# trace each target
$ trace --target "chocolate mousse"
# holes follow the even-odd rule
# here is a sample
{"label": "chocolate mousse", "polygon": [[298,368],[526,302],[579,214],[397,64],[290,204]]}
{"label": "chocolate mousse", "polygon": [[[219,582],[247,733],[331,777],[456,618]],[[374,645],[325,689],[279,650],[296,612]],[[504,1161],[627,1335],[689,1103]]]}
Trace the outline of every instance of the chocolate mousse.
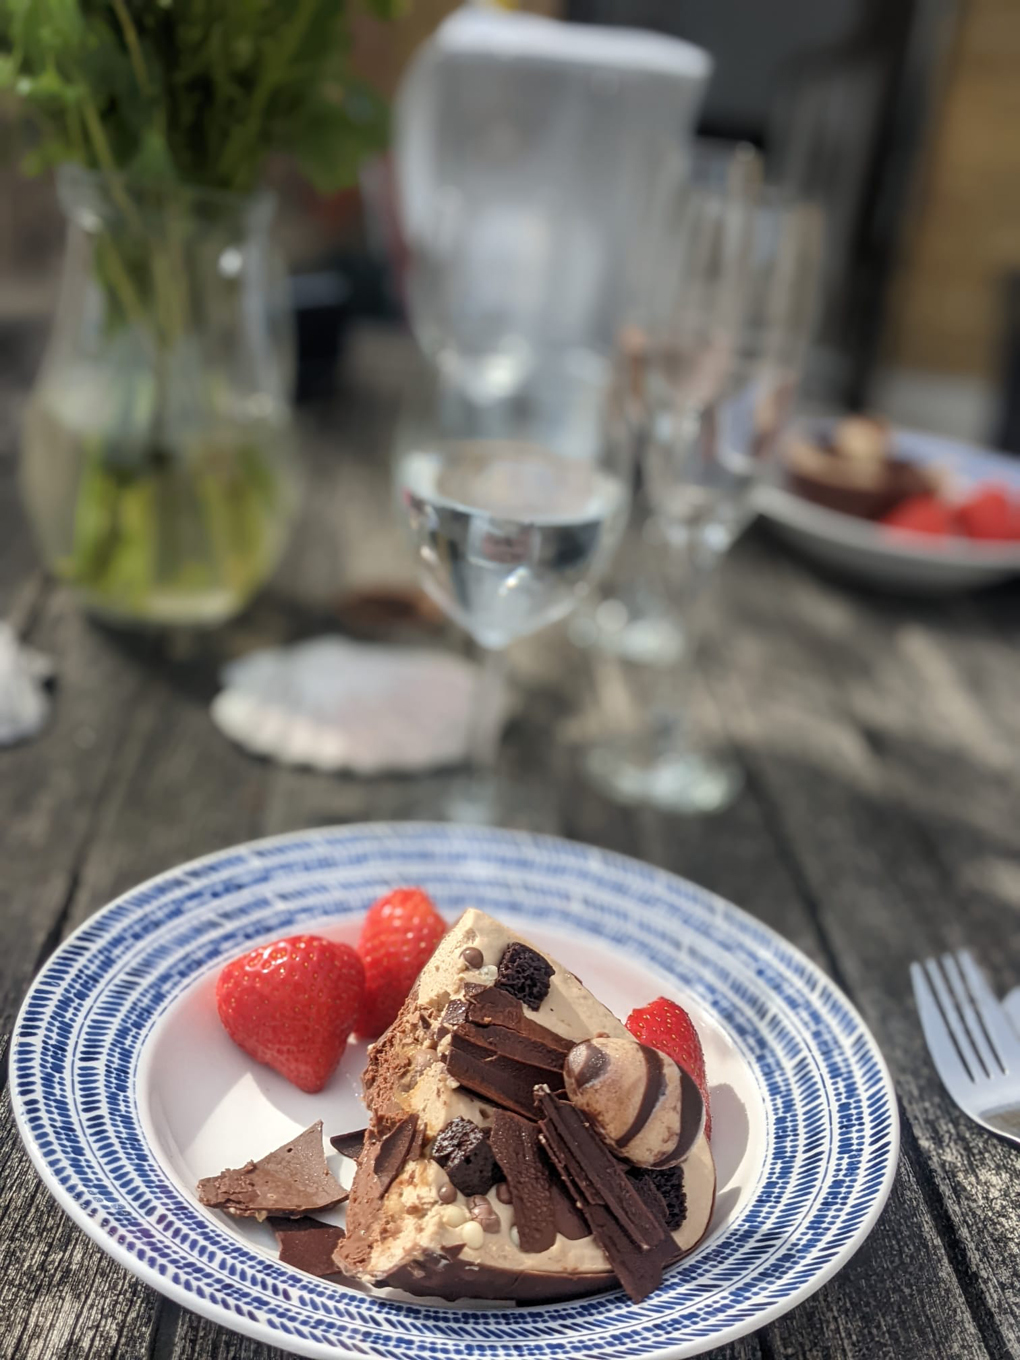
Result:
{"label": "chocolate mousse", "polygon": [[618,1019],[557,962],[489,916],[469,909],[441,941],[393,1025],[371,1048],[363,1085],[370,1119],[348,1204],[346,1234],[334,1251],[335,1267],[362,1285],[392,1287],[425,1297],[538,1302],[579,1296],[620,1284],[637,1300],[658,1287],[664,1269],[698,1244],[707,1229],[714,1201],[715,1175],[699,1092],[670,1059],[637,1043]]}

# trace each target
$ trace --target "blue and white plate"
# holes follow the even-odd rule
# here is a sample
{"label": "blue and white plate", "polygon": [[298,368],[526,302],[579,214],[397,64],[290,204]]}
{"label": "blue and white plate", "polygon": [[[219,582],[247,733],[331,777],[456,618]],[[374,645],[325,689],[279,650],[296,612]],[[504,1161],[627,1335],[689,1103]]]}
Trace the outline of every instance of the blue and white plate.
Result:
{"label": "blue and white plate", "polygon": [[[131,891],[90,919],[51,957],[25,1001],[11,1047],[11,1082],[17,1123],[39,1173],[63,1207],[113,1257],[165,1295],[226,1326],[304,1357],[509,1358],[689,1357],[760,1327],[811,1294],[843,1265],[872,1228],[891,1188],[898,1152],[897,1109],[889,1075],[873,1039],[848,1001],[806,957],[743,911],[679,878],[623,857],[551,838],[450,826],[366,825],[296,834],[235,848],[174,870]],[[617,1291],[581,1301],[525,1309],[434,1305],[367,1294],[296,1272],[276,1261],[273,1237],[264,1225],[233,1220],[197,1204],[196,1180],[261,1155],[319,1117],[330,1134],[363,1124],[357,1078],[364,1054],[354,1045],[325,1091],[303,1094],[235,1048],[219,1025],[212,995],[221,964],[260,941],[302,930],[353,940],[364,911],[382,891],[408,882],[424,885],[450,919],[471,904],[503,918],[555,953],[620,1015],[662,992],[687,1004],[703,1036],[711,1091],[719,1185],[715,1216],[707,1240],[640,1306]]]}
{"label": "blue and white plate", "polygon": [[[778,479],[759,487],[755,494],[756,507],[776,533],[801,553],[839,576],[882,590],[915,595],[945,595],[989,586],[1020,574],[1020,543],[976,540],[953,536],[943,538],[899,533],[881,524],[817,505],[784,486]],[[896,428],[891,443],[897,458],[941,471],[955,500],[980,483],[996,483],[1020,498],[1020,459],[928,433]],[[806,429],[822,435],[832,421],[805,421]]]}

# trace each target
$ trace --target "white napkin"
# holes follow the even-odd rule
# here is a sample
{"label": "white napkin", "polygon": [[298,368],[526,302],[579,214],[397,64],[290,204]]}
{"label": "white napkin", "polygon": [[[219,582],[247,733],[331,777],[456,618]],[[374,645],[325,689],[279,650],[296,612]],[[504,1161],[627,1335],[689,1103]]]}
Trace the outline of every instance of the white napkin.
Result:
{"label": "white napkin", "polygon": [[334,637],[324,637],[286,647],[256,651],[226,666],[221,676],[224,687],[211,704],[211,718],[223,733],[245,749],[285,765],[368,774],[384,771],[416,771],[457,763],[466,758],[469,715],[480,671],[474,664],[446,652],[357,643]]}
{"label": "white napkin", "polygon": [[45,686],[55,673],[51,660],[33,649],[22,645],[8,624],[0,622],[0,746],[8,746],[35,736],[45,724],[49,715],[51,702]]}

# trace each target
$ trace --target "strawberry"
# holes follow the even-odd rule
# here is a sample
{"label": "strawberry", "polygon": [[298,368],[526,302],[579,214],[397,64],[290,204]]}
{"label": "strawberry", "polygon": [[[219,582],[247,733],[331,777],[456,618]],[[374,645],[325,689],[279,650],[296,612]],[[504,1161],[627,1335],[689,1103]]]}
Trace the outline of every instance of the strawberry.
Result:
{"label": "strawberry", "polygon": [[431,955],[446,929],[446,925],[426,893],[418,888],[399,888],[375,902],[366,915],[357,948],[365,968],[365,993],[355,1027],[358,1035],[377,1039],[394,1020],[422,968]]}
{"label": "strawberry", "polygon": [[907,498],[882,517],[880,522],[891,528],[936,536],[945,536],[954,532],[953,514],[949,506],[935,495],[920,495]]}
{"label": "strawberry", "polygon": [[1008,540],[1015,536],[1015,525],[1018,518],[1016,506],[1012,505],[1004,487],[992,484],[980,486],[957,508],[956,515],[959,530],[970,538],[985,540]]}
{"label": "strawberry", "polygon": [[693,1080],[701,1093],[705,1107],[705,1134],[711,1136],[711,1116],[703,1050],[695,1026],[686,1011],[676,1003],[661,996],[646,1006],[633,1010],[627,1018],[626,1028],[638,1041],[671,1057]]}
{"label": "strawberry", "polygon": [[216,1000],[219,1016],[230,1037],[253,1058],[273,1068],[299,1088],[310,1093],[320,1091],[340,1061],[361,1003],[364,989],[364,967],[354,948],[313,935],[296,935],[261,946],[225,965],[217,979]]}

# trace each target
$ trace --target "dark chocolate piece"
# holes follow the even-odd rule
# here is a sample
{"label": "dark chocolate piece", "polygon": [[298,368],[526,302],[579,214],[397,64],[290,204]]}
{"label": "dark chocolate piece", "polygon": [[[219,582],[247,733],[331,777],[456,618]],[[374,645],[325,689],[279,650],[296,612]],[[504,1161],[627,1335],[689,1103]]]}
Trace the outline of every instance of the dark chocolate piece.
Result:
{"label": "dark chocolate piece", "polygon": [[333,1253],[345,1235],[343,1227],[325,1223],[312,1217],[305,1216],[297,1219],[272,1217],[268,1220],[277,1238],[280,1261],[310,1274],[321,1277],[340,1273],[333,1259]]}
{"label": "dark chocolate piece", "polygon": [[512,1194],[509,1187],[505,1182],[501,1182],[496,1188],[497,1199],[502,1203],[506,1205],[512,1204]]}
{"label": "dark chocolate piece", "polygon": [[[669,1169],[637,1168],[628,1174],[647,1204],[659,1212],[671,1232],[680,1228],[685,1220],[687,1211],[683,1170],[680,1165]],[[653,1190],[656,1200],[649,1195],[648,1190]],[[657,1207],[661,1202],[661,1210]]]}
{"label": "dark chocolate piece", "polygon": [[664,1092],[666,1079],[662,1054],[653,1048],[645,1045],[639,1045],[645,1062],[645,1083],[640,1103],[629,1127],[617,1141],[617,1145],[621,1150],[626,1149],[627,1144],[643,1130],[656,1106],[662,1098]]}
{"label": "dark chocolate piece", "polygon": [[379,1185],[379,1196],[385,1195],[413,1151],[418,1131],[418,1116],[412,1113],[402,1120],[382,1139],[374,1158],[373,1169]]}
{"label": "dark chocolate piece", "polygon": [[591,1236],[591,1229],[588,1223],[568,1194],[558,1183],[553,1182],[553,1213],[556,1232],[569,1240],[580,1240]]}
{"label": "dark chocolate piece", "polygon": [[454,1032],[446,1058],[446,1064],[449,1075],[473,1092],[527,1118],[538,1119],[534,1101],[534,1088],[537,1083],[548,1083],[549,1073],[547,1069],[521,1063],[479,1046],[464,1038],[459,1032]]}
{"label": "dark chocolate piece", "polygon": [[469,1021],[455,1027],[459,1037],[479,1047],[516,1062],[533,1066],[549,1073],[544,1079],[554,1090],[563,1089],[563,1054],[557,1049],[532,1037],[505,1027],[494,1025],[485,1026],[473,1024]]}
{"label": "dark chocolate piece", "polygon": [[493,1153],[504,1174],[512,1196],[521,1250],[528,1252],[543,1252],[554,1244],[556,1233],[554,1218],[553,1182],[540,1145],[537,1125],[504,1110],[495,1110],[490,1140]]}
{"label": "dark chocolate piece", "polygon": [[222,1209],[237,1216],[273,1215],[299,1218],[312,1210],[330,1207],[345,1200],[347,1193],[328,1169],[322,1144],[322,1121],[317,1121],[296,1138],[255,1162],[248,1162],[243,1168],[226,1170],[216,1176],[199,1181],[197,1192],[201,1204]]}
{"label": "dark chocolate piece", "polygon": [[472,1023],[479,1025],[497,1025],[520,1033],[564,1054],[568,1053],[574,1045],[573,1041],[562,1036],[538,1022],[524,1015],[520,1000],[494,986],[480,990],[470,998],[468,1018]]}
{"label": "dark chocolate piece", "polygon": [[474,970],[480,969],[484,963],[484,957],[481,950],[472,946],[468,946],[461,951],[461,958],[469,969]]}
{"label": "dark chocolate piece", "polygon": [[485,1132],[469,1119],[458,1117],[444,1127],[434,1141],[430,1155],[445,1171],[452,1184],[465,1196],[485,1194],[499,1178],[493,1153]]}
{"label": "dark chocolate piece", "polygon": [[537,1098],[543,1117],[539,1127],[543,1144],[591,1228],[628,1295],[637,1303],[660,1285],[664,1267],[678,1256],[678,1249],[659,1212],[654,1212],[627,1176],[622,1165],[583,1115],[574,1107],[543,1090]]}
{"label": "dark chocolate piece", "polygon": [[515,997],[531,1010],[537,1010],[545,999],[549,990],[549,981],[555,970],[539,953],[521,942],[515,940],[507,946],[498,966],[496,986]]}
{"label": "dark chocolate piece", "polygon": [[330,1142],[334,1149],[349,1159],[356,1160],[361,1154],[367,1129],[363,1128],[339,1135],[331,1136]]}
{"label": "dark chocolate piece", "polygon": [[452,1030],[467,1019],[468,1013],[468,1001],[460,996],[449,1001],[442,1015],[442,1025]]}

